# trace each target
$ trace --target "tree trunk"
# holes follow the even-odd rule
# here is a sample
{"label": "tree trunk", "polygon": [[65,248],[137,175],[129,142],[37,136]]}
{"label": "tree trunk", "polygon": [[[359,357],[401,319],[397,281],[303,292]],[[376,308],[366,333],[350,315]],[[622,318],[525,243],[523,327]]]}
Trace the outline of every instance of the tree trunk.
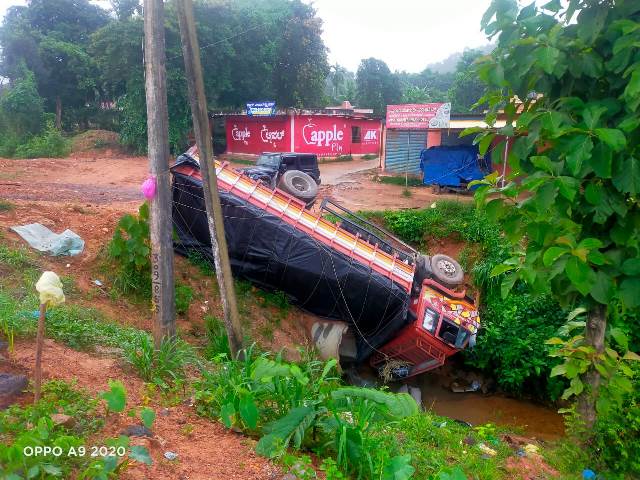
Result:
{"label": "tree trunk", "polygon": [[62,112],[62,105],[61,98],[57,95],[55,100],[56,104],[56,116],[55,123],[56,127],[58,130],[62,130],[62,118],[61,120]]}
{"label": "tree trunk", "polygon": [[[583,375],[582,380],[585,385],[583,393],[578,397],[577,404],[577,410],[588,430],[592,428],[596,419],[596,402],[600,385],[601,378],[599,373],[595,368],[591,368]],[[606,307],[600,304],[589,310],[585,330],[585,344],[594,348],[597,354],[604,352],[604,342],[606,326]]]}

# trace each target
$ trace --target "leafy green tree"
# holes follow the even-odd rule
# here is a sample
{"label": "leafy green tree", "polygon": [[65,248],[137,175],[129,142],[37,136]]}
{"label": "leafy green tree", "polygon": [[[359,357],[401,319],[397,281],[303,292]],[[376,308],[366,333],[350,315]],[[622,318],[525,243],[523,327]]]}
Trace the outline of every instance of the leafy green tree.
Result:
{"label": "leafy green tree", "polygon": [[428,103],[432,102],[432,95],[426,87],[408,86],[403,92],[401,102],[411,104],[411,103],[420,104]]}
{"label": "leafy green tree", "polygon": [[[617,321],[640,306],[640,117],[637,110],[640,105],[640,5],[637,1],[553,0],[538,8],[535,2],[519,11],[516,0],[494,0],[482,20],[487,34],[498,39],[495,51],[480,63],[478,72],[490,89],[483,99],[490,107],[485,121],[493,126],[500,110],[506,115],[507,126],[489,129],[476,138],[483,154],[498,134],[506,136],[511,147],[507,157],[517,181],[512,178],[503,186],[496,173],[488,177],[475,195],[491,216],[499,220],[514,247],[513,256],[493,270],[492,275],[502,277],[502,291],[506,294],[517,281],[523,281],[539,292],[550,292],[561,304],[584,307],[587,316],[583,335],[574,336],[564,346],[565,363],[553,370],[571,379],[565,398],[576,394],[578,411],[589,429],[596,421],[598,412],[606,412],[611,399],[621,401],[633,388],[629,379],[633,374],[623,361],[640,359],[627,346],[618,328],[609,329],[617,348],[605,348],[607,320]],[[493,151],[496,159],[503,157],[505,141],[501,139]]]}
{"label": "leafy green tree", "polygon": [[39,93],[44,98],[46,109],[56,111],[56,127],[61,128],[63,106],[82,108],[95,101],[97,71],[91,57],[87,52],[90,35],[108,21],[108,16],[106,11],[86,0],[31,0],[26,7],[11,7],[0,30],[0,42],[2,46],[2,60],[0,66],[0,73],[12,79],[19,75],[18,66],[23,63],[34,73]]}
{"label": "leafy green tree", "polygon": [[43,113],[43,102],[38,93],[35,80],[33,73],[23,66],[22,76],[14,81],[11,87],[2,92],[0,99],[0,110],[8,124],[4,134],[12,133],[17,139],[24,139],[27,135],[37,133],[42,129]]}
{"label": "leafy green tree", "polygon": [[373,58],[370,58],[361,60],[356,76],[358,106],[372,108],[375,115],[384,115],[386,112],[386,106],[390,104],[397,104],[401,98],[401,92],[399,80],[390,70],[385,62],[381,60]]}
{"label": "leafy green tree", "polygon": [[355,102],[356,98],[356,92],[355,77],[354,73],[348,70],[344,67],[338,64],[330,66],[330,71],[326,78],[325,93],[330,102],[335,105],[339,104],[345,101]]}
{"label": "leafy green tree", "polygon": [[93,60],[84,47],[74,43],[57,40],[52,36],[47,36],[42,39],[39,46],[40,58],[46,73],[39,78],[39,89],[42,93],[43,97],[49,100],[50,105],[52,101],[56,116],[56,128],[62,129],[62,113],[63,105],[70,107],[80,107],[94,101],[96,97],[96,85],[97,70]]}
{"label": "leafy green tree", "polygon": [[483,55],[481,51],[475,50],[465,50],[457,65],[454,79],[452,84],[448,91],[448,98],[452,105],[452,111],[456,113],[465,113],[476,112],[483,109],[483,106],[475,104],[486,92],[486,87],[484,83],[478,76],[475,66],[475,61]]}
{"label": "leafy green tree", "polygon": [[117,99],[128,91],[128,83],[134,78],[142,78],[143,53],[142,48],[144,35],[142,18],[137,17],[117,21],[113,21],[98,30],[92,35],[89,50],[98,68],[98,79],[99,89],[103,98],[108,99]]}
{"label": "leafy green tree", "polygon": [[484,108],[480,106],[474,107],[475,103],[484,95],[486,88],[484,83],[478,76],[474,62],[483,55],[482,50],[465,50],[464,52],[456,54],[457,61],[455,71],[440,72],[428,68],[417,74],[402,72],[396,74],[403,86],[403,103],[451,102],[453,113],[469,113]]}
{"label": "leafy green tree", "polygon": [[116,15],[117,19],[122,21],[129,19],[136,14],[141,15],[142,13],[142,7],[139,0],[110,0],[110,2],[112,9]]}
{"label": "leafy green tree", "polygon": [[299,0],[295,0],[290,3],[291,13],[286,22],[283,30],[279,37],[278,50],[274,72],[274,84],[277,100],[281,105],[301,107],[321,107],[324,99],[324,82],[329,70],[327,59],[327,50],[321,38],[322,30],[322,22],[311,5],[304,4]]}

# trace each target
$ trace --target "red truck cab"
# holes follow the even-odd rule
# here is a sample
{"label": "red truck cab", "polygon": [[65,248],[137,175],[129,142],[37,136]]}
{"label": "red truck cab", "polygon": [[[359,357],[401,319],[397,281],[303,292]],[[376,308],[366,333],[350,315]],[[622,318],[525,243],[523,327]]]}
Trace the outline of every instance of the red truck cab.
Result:
{"label": "red truck cab", "polygon": [[448,289],[432,279],[424,279],[420,294],[411,299],[409,310],[412,323],[407,326],[392,340],[379,349],[371,358],[370,363],[374,368],[380,368],[391,359],[404,363],[408,368],[404,377],[410,377],[444,365],[446,358],[465,348],[476,334],[481,323],[478,312],[471,299],[463,292],[458,292]]}

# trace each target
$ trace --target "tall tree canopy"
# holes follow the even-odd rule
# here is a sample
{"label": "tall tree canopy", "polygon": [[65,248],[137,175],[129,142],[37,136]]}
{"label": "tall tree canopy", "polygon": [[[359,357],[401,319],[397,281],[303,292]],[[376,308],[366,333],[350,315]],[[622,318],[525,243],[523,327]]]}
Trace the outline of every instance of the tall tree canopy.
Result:
{"label": "tall tree canopy", "polygon": [[457,58],[457,63],[453,71],[435,71],[428,67],[419,73],[396,72],[402,86],[403,95],[402,103],[452,102],[452,113],[466,113],[483,110],[480,106],[474,109],[471,107],[485,94],[486,86],[478,76],[475,61],[483,55],[482,50],[466,49],[462,53],[456,54],[450,58]]}
{"label": "tall tree canopy", "polygon": [[[30,0],[26,6],[10,8],[0,29],[0,74],[14,83],[24,76],[24,67],[32,72],[46,111],[57,111],[57,126],[71,129],[83,126],[89,114],[95,123],[102,106],[118,102],[123,140],[138,149],[143,149],[146,142],[142,46],[143,33],[140,1],[136,0],[111,0],[113,14],[85,0]],[[318,107],[325,103],[325,82],[329,69],[325,47],[321,37],[322,25],[312,6],[297,0],[260,0],[214,1],[195,0],[195,10],[207,96],[211,109],[239,109],[246,101],[272,99],[284,107]],[[175,6],[170,1],[166,5],[166,23],[167,69],[169,89],[170,137],[175,150],[183,148],[189,125],[189,114]]]}
{"label": "tall tree canopy", "polygon": [[0,29],[0,43],[2,47],[2,60],[0,64],[0,74],[13,80],[18,78],[21,74],[19,66],[24,65],[34,73],[39,93],[44,98],[46,110],[56,110],[56,125],[61,126],[63,107],[82,108],[86,103],[94,100],[97,93],[95,64],[87,51],[91,34],[109,21],[107,12],[85,0],[31,0],[26,7],[14,7],[10,8]]}
{"label": "tall tree canopy", "polygon": [[[507,126],[487,131],[478,137],[481,153],[485,153],[497,133],[506,136],[512,146],[507,158],[518,179],[503,186],[493,174],[477,192],[480,201],[493,194],[486,206],[487,212],[502,222],[506,236],[514,242],[514,256],[494,269],[493,276],[502,276],[503,292],[509,291],[516,281],[524,281],[537,291],[549,291],[564,305],[582,307],[586,312],[585,332],[568,340],[554,339],[566,361],[554,369],[553,374],[566,376],[571,384],[564,397],[578,396],[578,409],[591,434],[599,429],[596,412],[605,418],[614,409],[627,408],[624,398],[633,391],[633,371],[625,362],[640,358],[630,351],[623,332],[638,328],[628,324],[640,305],[640,91],[640,3],[630,0],[588,0],[550,1],[539,9],[534,2],[520,11],[515,0],[494,0],[482,21],[486,32],[498,39],[497,49],[478,68],[490,89],[485,98],[490,107],[486,122],[492,126],[501,110],[507,116]],[[504,139],[493,150],[498,159],[502,157],[505,147]],[[611,348],[605,348],[608,320]],[[627,438],[638,438],[639,431],[636,427]]]}
{"label": "tall tree canopy", "polygon": [[448,91],[448,99],[452,105],[452,110],[456,113],[465,113],[482,110],[483,106],[473,107],[486,92],[486,86],[479,76],[477,70],[475,62],[484,55],[478,50],[465,50],[458,62],[452,84]]}
{"label": "tall tree canopy", "polygon": [[386,112],[386,105],[399,103],[401,96],[401,90],[399,80],[390,70],[386,63],[381,60],[373,58],[369,58],[361,61],[356,75],[357,95],[357,99],[359,107],[373,108],[375,115],[384,115]]}
{"label": "tall tree canopy", "polygon": [[334,65],[330,66],[330,70],[327,76],[325,86],[325,95],[329,102],[335,105],[340,104],[345,101],[356,102],[356,85],[354,73],[348,70],[344,67],[338,64]]}

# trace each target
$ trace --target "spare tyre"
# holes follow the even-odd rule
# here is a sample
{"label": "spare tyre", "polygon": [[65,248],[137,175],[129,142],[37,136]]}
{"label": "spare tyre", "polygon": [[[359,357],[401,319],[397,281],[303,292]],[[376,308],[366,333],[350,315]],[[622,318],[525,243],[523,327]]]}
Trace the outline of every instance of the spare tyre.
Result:
{"label": "spare tyre", "polygon": [[431,257],[431,269],[433,278],[445,286],[450,287],[454,287],[462,284],[464,280],[464,273],[462,268],[459,263],[448,255],[440,254],[436,254]]}
{"label": "spare tyre", "polygon": [[304,172],[296,170],[287,170],[281,177],[279,181],[278,187],[288,193],[306,202],[314,200],[318,192],[318,186],[313,178]]}

